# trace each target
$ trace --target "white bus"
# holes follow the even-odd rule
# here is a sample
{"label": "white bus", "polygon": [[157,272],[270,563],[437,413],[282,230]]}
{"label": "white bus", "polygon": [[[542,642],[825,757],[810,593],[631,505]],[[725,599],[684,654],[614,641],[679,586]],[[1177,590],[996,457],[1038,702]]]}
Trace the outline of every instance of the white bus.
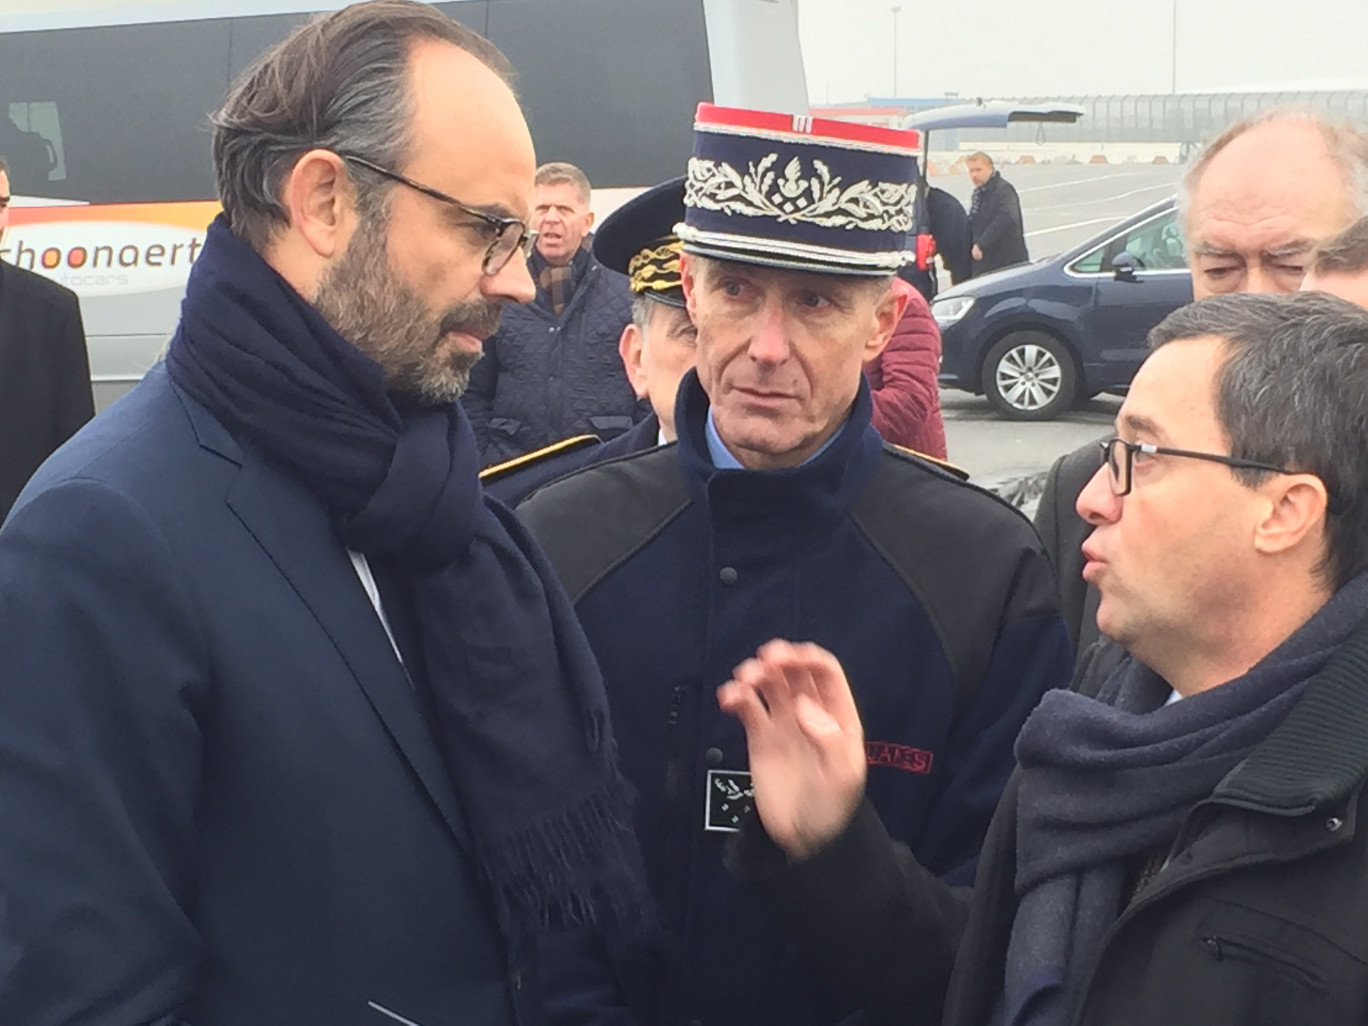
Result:
{"label": "white bus", "polygon": [[[154,363],[174,327],[186,278],[202,244],[206,227],[218,211],[209,154],[208,114],[220,104],[231,82],[249,62],[315,12],[345,6],[332,0],[161,0],[132,4],[115,0],[7,0],[0,16],[0,152],[9,164],[14,203],[0,258],[49,276],[77,292],[82,304],[98,406],[123,392]],[[540,160],[567,160],[583,168],[595,185],[597,206],[684,171],[690,150],[692,114],[699,100],[805,114],[808,106],[794,0],[458,0],[434,5],[492,40],[511,59]]]}

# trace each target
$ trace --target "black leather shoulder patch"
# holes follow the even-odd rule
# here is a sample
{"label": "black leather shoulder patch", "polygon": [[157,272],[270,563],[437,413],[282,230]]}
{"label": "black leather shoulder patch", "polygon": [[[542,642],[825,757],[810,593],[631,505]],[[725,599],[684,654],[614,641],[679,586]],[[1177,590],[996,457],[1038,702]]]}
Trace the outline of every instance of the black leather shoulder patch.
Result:
{"label": "black leather shoulder patch", "polygon": [[1006,620],[1057,614],[1057,599],[1039,539],[1029,521],[1008,502],[932,464],[887,446],[878,469],[855,506],[852,518],[920,602],[945,651],[955,683],[957,709],[968,706],[986,669],[996,638]]}
{"label": "black leather shoulder patch", "polygon": [[681,474],[674,444],[622,457],[579,470],[539,490],[517,508],[517,513],[546,551],[572,600],[577,602],[599,581],[649,541],[690,504],[691,500]]}

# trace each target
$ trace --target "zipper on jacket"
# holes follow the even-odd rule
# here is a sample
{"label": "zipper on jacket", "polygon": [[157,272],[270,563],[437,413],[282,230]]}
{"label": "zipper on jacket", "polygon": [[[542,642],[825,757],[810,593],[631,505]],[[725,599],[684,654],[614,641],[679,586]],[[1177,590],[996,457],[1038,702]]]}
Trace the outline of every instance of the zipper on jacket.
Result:
{"label": "zipper on jacket", "polygon": [[678,800],[684,760],[680,756],[678,738],[679,724],[684,703],[687,697],[688,689],[683,685],[677,685],[672,689],[667,722],[666,751],[667,758],[664,785],[664,796],[667,815],[672,815]]}
{"label": "zipper on jacket", "polygon": [[1201,937],[1201,945],[1218,961],[1232,960],[1249,963],[1287,976],[1309,988],[1321,993],[1328,993],[1328,986],[1324,979],[1311,967],[1294,960],[1291,954],[1279,951],[1270,946],[1214,935]]}

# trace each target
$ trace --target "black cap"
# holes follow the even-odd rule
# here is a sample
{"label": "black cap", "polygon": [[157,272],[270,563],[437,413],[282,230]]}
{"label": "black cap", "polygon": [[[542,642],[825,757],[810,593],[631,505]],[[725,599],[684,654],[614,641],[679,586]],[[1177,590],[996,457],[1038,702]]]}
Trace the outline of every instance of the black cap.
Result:
{"label": "black cap", "polygon": [[684,219],[684,180],[681,176],[648,189],[620,207],[607,217],[594,234],[593,255],[604,266],[629,276],[633,294],[646,296],[677,307],[685,306],[679,275],[680,242],[674,227]]}

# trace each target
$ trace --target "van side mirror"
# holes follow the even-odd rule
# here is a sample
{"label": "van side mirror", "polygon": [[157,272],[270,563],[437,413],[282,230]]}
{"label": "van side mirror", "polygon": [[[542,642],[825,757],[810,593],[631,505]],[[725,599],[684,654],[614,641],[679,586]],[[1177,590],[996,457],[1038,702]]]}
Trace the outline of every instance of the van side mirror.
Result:
{"label": "van side mirror", "polygon": [[1133,254],[1123,250],[1115,255],[1111,261],[1111,267],[1116,281],[1135,281],[1135,274],[1138,264]]}

